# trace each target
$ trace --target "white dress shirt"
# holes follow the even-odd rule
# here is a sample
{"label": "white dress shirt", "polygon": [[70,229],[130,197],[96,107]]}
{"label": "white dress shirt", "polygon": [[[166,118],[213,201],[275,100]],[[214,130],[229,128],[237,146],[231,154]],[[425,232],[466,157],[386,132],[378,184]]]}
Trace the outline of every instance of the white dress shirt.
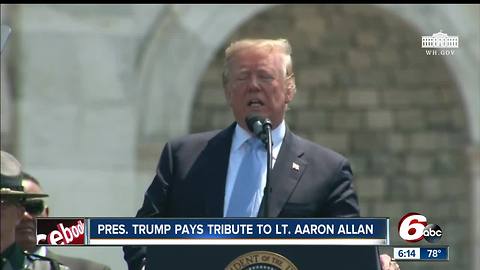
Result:
{"label": "white dress shirt", "polygon": [[[240,165],[246,153],[246,145],[243,143],[253,136],[253,135],[237,124],[234,131],[230,152],[225,191],[224,206],[223,216],[225,217],[229,205],[232,192],[237,176]],[[272,168],[274,165],[281,147],[286,130],[285,120],[279,126],[272,131],[272,139],[273,143],[272,152]],[[267,161],[265,158],[263,168],[265,168],[262,172],[261,191],[257,199],[257,214],[263,196],[266,183],[266,166]]]}

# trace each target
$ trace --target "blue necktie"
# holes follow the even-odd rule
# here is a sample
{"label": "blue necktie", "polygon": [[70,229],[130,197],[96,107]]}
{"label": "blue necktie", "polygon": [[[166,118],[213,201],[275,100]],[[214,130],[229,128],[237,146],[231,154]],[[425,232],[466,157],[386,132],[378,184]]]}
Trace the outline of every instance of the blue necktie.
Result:
{"label": "blue necktie", "polygon": [[236,180],[232,192],[227,213],[226,214],[227,217],[256,217],[257,215],[261,200],[261,184],[263,168],[266,164],[266,152],[263,147],[262,143],[258,138],[253,137],[245,142],[246,146],[246,153],[240,165]]}

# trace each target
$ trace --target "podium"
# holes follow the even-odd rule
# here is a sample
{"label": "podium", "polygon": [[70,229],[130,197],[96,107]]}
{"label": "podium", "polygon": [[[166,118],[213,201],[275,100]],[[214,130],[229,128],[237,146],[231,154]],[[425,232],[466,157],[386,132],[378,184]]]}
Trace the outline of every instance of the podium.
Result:
{"label": "podium", "polygon": [[[200,245],[192,246],[177,245],[173,246],[147,246],[147,261],[146,270],[168,269],[183,270],[223,270],[230,264],[231,266],[226,270],[239,270],[262,269],[280,270],[295,269],[286,267],[286,262],[277,265],[268,263],[264,268],[254,268],[254,265],[259,265],[253,259],[257,259],[261,262],[262,257],[258,256],[252,256],[250,261],[243,259],[237,260],[237,263],[232,263],[241,256],[249,253],[254,255],[258,252],[264,251],[282,256],[292,263],[298,270],[327,270],[331,269],[340,270],[360,269],[365,270],[381,270],[380,264],[378,248],[374,246],[326,246],[300,245],[290,246],[283,245],[269,246],[260,245],[250,246],[213,245],[205,246]],[[264,257],[268,260],[268,256]]]}

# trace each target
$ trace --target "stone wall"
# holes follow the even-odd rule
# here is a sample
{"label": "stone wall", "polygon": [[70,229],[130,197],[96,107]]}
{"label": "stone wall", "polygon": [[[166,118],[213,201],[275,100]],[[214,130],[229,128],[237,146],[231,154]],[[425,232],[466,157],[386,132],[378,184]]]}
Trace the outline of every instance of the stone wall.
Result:
{"label": "stone wall", "polygon": [[[294,132],[311,140],[329,147],[345,155],[351,160],[363,216],[386,216],[391,218],[391,240],[394,245],[408,244],[398,237],[397,226],[400,217],[407,212],[415,211],[426,215],[429,222],[438,224],[445,230],[441,243],[451,245],[451,261],[447,264],[402,263],[402,267],[410,269],[468,269],[470,260],[468,256],[471,206],[470,189],[470,178],[465,148],[469,141],[463,107],[456,85],[442,57],[427,56],[421,46],[421,35],[408,23],[380,8],[371,6],[339,5],[316,6],[298,5],[274,7],[256,16],[234,32],[223,48],[233,40],[246,37],[284,37],[290,40],[293,48],[293,57],[298,93],[287,114],[287,123]],[[202,78],[192,112],[191,132],[222,128],[234,120],[226,104],[221,84],[221,76],[223,51],[221,49]],[[429,244],[423,241],[416,244]]]}
{"label": "stone wall", "polygon": [[[291,127],[296,132],[345,154],[352,160],[364,215],[392,216],[392,242],[400,243],[396,233],[396,221],[407,211],[418,210],[446,230],[445,243],[460,243],[452,248],[452,263],[437,265],[465,270],[473,256],[479,269],[480,229],[479,116],[478,35],[480,5],[432,5],[316,6],[294,5],[274,7],[266,5],[67,5],[0,5],[4,22],[6,6],[12,7],[7,21],[15,30],[2,59],[2,144],[19,158],[27,170],[40,179],[51,196],[49,203],[55,216],[132,216],[138,208],[147,185],[151,182],[161,149],[166,141],[189,132],[223,127],[234,119],[225,105],[220,83],[221,51],[207,68],[214,52],[229,42],[225,37],[233,32],[232,40],[244,36],[287,36],[293,44],[299,92],[287,116]],[[441,31],[461,37],[461,44],[454,57],[426,57],[420,46],[420,36]],[[62,253],[102,261],[116,269],[126,269],[119,246],[92,249],[57,248]],[[476,248],[466,252],[469,212],[476,207],[474,223],[476,227]],[[472,178],[467,172],[463,144],[469,144]],[[462,91],[464,105],[457,96],[458,90]],[[463,109],[469,114],[466,125]],[[467,126],[474,144],[466,135]],[[416,264],[401,264],[409,269]],[[315,123],[311,129],[306,120]],[[204,74],[199,87],[198,79]]]}

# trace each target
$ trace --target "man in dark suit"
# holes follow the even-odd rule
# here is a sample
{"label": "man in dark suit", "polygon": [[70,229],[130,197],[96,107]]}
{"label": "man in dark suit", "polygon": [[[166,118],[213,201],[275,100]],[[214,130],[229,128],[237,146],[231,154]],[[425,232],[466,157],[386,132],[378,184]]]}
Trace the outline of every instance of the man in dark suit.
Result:
{"label": "man in dark suit", "polygon": [[[49,217],[49,209],[44,200],[38,199],[29,199],[25,201],[25,211],[20,222],[16,227],[16,242],[22,249],[27,251],[30,253],[48,257],[53,259],[67,266],[72,270],[111,270],[108,266],[85,259],[59,255],[53,252],[49,249],[43,246],[43,247],[36,246],[36,235],[34,218],[39,217]],[[22,184],[24,191],[30,194],[35,194],[44,193],[37,179],[27,173],[23,172],[22,175]]]}
{"label": "man in dark suit", "polygon": [[[286,39],[271,40],[255,39],[234,42],[225,50],[225,67],[223,75],[223,83],[226,100],[232,109],[236,122],[223,130],[190,135],[167,143],[162,153],[155,178],[146,192],[143,204],[136,217],[252,217],[261,216],[266,175],[266,158],[259,158],[258,181],[249,183],[247,177],[241,179],[243,158],[248,156],[253,136],[247,127],[246,117],[254,114],[270,119],[272,124],[273,152],[273,167],[268,206],[269,217],[359,217],[358,200],[353,186],[351,169],[347,160],[338,153],[298,137],[289,130],[284,120],[288,105],[293,100],[296,90],[291,55],[291,47]],[[125,257],[130,269],[140,269],[145,262],[145,249],[138,247],[124,247]],[[238,204],[237,194],[249,196],[243,205]],[[391,264],[389,260],[382,269],[396,269],[397,265]],[[254,186],[252,191],[237,191],[247,186]],[[266,153],[259,152],[259,156],[266,157]]]}

